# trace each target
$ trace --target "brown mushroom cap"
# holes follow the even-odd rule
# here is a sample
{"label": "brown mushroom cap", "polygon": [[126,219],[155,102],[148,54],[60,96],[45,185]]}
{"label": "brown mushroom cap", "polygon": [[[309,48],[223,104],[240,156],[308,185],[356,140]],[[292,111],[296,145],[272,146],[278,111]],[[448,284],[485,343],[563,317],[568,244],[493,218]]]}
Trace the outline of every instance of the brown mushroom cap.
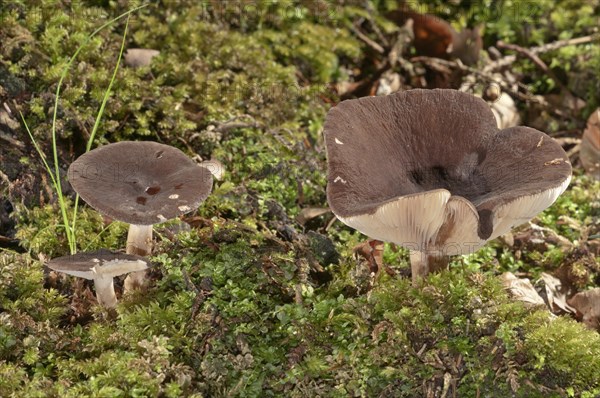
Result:
{"label": "brown mushroom cap", "polygon": [[91,206],[102,213],[112,218],[132,224],[141,225],[151,225],[165,221],[196,209],[210,193],[212,188],[212,176],[208,169],[198,165],[177,148],[153,142],[142,142],[124,141],[103,146],[82,155],[68,168],[69,181],[77,193]]}
{"label": "brown mushroom cap", "polygon": [[113,252],[108,250],[100,250],[93,252],[87,252],[64,256],[52,259],[45,265],[49,268],[56,271],[90,280],[100,277],[116,277],[130,272],[134,272],[144,270],[149,267],[149,262],[141,256]]}
{"label": "brown mushroom cap", "polygon": [[561,146],[544,133],[527,127],[515,127],[499,131],[489,106],[481,99],[459,91],[438,90],[411,90],[383,97],[371,97],[345,101],[330,110],[327,116],[324,131],[328,157],[328,201],[333,211],[343,222],[373,238],[392,242],[420,250],[443,250],[448,254],[460,254],[475,250],[488,240],[507,232],[513,226],[525,222],[553,203],[569,184],[572,166]]}

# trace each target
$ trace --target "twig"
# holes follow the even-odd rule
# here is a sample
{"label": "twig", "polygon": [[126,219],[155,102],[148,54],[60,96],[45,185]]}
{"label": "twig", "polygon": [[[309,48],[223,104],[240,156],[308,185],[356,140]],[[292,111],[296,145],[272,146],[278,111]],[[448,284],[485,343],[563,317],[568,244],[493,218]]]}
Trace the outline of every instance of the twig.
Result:
{"label": "twig", "polygon": [[541,70],[545,73],[564,91],[569,93],[569,90],[564,84],[556,75],[546,64],[543,60],[542,60],[534,53],[530,50],[522,47],[515,44],[506,43],[502,41],[498,41],[496,45],[500,48],[516,51],[518,53],[528,58]]}
{"label": "twig", "polygon": [[554,42],[545,44],[537,47],[533,47],[531,50],[532,53],[537,54],[550,51],[567,46],[573,45],[586,44],[592,42],[596,40],[600,40],[600,34],[592,34],[594,35],[585,36],[577,38],[556,41]]}
{"label": "twig", "polygon": [[389,43],[387,39],[383,33],[381,31],[377,25],[374,20],[374,15],[375,11],[370,1],[364,1],[364,6],[368,13],[369,13],[369,17],[368,20],[373,30],[385,47],[389,47]]}
{"label": "twig", "polygon": [[580,144],[576,144],[575,146],[570,149],[566,152],[568,157],[570,158],[575,154],[579,152],[580,152]]}
{"label": "twig", "polygon": [[356,35],[360,39],[368,45],[373,49],[379,53],[382,54],[385,52],[384,48],[380,45],[361,32],[356,25],[352,25],[351,29]]}
{"label": "twig", "polygon": [[[595,34],[566,40],[561,40],[532,48],[528,50],[531,54],[535,55],[547,52],[564,47],[573,45],[586,44],[600,39],[600,34]],[[483,68],[483,72],[489,72],[510,65],[516,61],[517,57],[516,55],[509,55],[488,64]]]}
{"label": "twig", "polygon": [[20,141],[1,131],[0,132],[0,139],[7,141],[10,145],[23,149],[25,148],[25,144],[24,143]]}
{"label": "twig", "polygon": [[581,143],[581,139],[577,138],[569,137],[558,137],[560,138],[553,137],[555,141],[557,141],[560,145],[564,146],[565,145],[569,145],[573,144],[578,145]]}
{"label": "twig", "polygon": [[502,90],[523,101],[527,102],[536,103],[548,111],[561,118],[566,119],[566,117],[560,110],[556,109],[551,106],[541,98],[535,97],[525,94],[513,89],[511,86],[504,81],[496,78],[490,73],[485,71],[485,69],[481,71],[465,65],[459,62],[440,59],[439,58],[420,56],[411,59],[410,62],[422,62],[434,68],[441,69],[444,67],[454,68],[466,72],[473,74],[483,79],[500,86]]}
{"label": "twig", "polygon": [[524,101],[535,101],[535,99],[513,89],[505,82],[496,78],[490,74],[476,69],[459,62],[432,57],[419,56],[410,59],[411,62],[422,62],[438,70],[444,70],[444,68],[451,68],[456,69],[476,75],[485,80],[497,84],[505,91],[515,96]]}

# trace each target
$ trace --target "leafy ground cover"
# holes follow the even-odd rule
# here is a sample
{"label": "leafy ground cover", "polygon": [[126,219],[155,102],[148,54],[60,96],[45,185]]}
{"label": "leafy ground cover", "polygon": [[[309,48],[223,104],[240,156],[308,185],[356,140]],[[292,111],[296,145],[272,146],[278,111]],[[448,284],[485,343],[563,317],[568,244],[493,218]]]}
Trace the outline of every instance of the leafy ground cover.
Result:
{"label": "leafy ground cover", "polygon": [[[572,184],[553,206],[527,224],[473,254],[454,259],[448,271],[432,276],[419,287],[411,287],[407,252],[387,244],[382,255],[389,272],[370,273],[367,260],[352,251],[366,238],[333,220],[330,213],[307,217],[312,210],[325,207],[326,162],[321,130],[326,111],[341,98],[375,91],[398,78],[403,89],[429,83],[435,61],[418,59],[408,43],[395,61],[388,55],[405,33],[383,15],[398,5],[391,1],[339,2],[302,1],[252,2],[153,2],[130,19],[127,48],[149,48],[161,51],[149,66],[120,68],[93,146],[124,140],[152,140],[177,146],[191,156],[219,159],[227,172],[198,212],[158,228],[149,291],[122,299],[115,313],[97,307],[90,283],[48,272],[44,260],[69,253],[56,198],[37,154],[17,116],[20,110],[45,153],[51,153],[50,129],[56,85],[69,58],[96,27],[138,4],[122,2],[69,2],[49,1],[4,1],[0,10],[0,144],[2,204],[0,217],[0,396],[170,396],[477,397],[596,396],[600,394],[600,336],[569,315],[554,316],[544,307],[528,307],[508,296],[498,276],[507,271],[536,281],[543,272],[561,275],[578,292],[600,286],[599,183],[580,166],[577,147],[588,116],[600,105],[598,40],[539,53],[550,74],[522,53],[496,77],[510,89],[523,124],[534,126],[558,139],[569,153],[575,170]],[[501,40],[525,48],[596,34],[600,9],[595,1],[506,2],[421,2],[412,6],[450,21],[456,29],[481,24],[485,49]],[[83,49],[64,82],[58,117],[60,171],[83,153],[118,56],[126,23],[123,19],[97,34]],[[87,206],[78,215],[77,249],[124,248],[127,225],[107,220]],[[470,90],[479,95],[491,82],[487,73],[476,78]],[[471,68],[482,73],[492,61],[486,50]],[[447,59],[460,73],[459,85],[473,72]],[[65,191],[72,203],[74,194],[65,182]]]}

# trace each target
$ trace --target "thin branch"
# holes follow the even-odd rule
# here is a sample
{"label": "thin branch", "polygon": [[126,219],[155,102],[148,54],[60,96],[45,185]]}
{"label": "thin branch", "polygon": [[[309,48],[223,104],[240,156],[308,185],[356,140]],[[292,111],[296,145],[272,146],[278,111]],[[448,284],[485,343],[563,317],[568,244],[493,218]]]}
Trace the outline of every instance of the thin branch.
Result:
{"label": "thin branch", "polygon": [[[535,55],[547,52],[568,46],[575,45],[586,44],[600,39],[600,34],[595,34],[566,40],[560,40],[555,42],[549,43],[529,49],[530,53]],[[509,55],[490,63],[484,67],[483,72],[489,72],[513,64],[517,59],[517,55]]]}
{"label": "thin branch", "polygon": [[498,79],[489,73],[487,73],[466,65],[460,62],[453,61],[432,57],[418,56],[410,59],[411,62],[421,62],[426,64],[437,70],[442,71],[449,69],[456,69],[473,74],[492,83],[498,84],[503,90],[524,101],[537,101],[532,97],[515,90],[503,80]]}
{"label": "thin branch", "polygon": [[385,49],[380,45],[371,39],[366,35],[360,31],[356,25],[352,25],[351,28],[352,30],[356,35],[360,39],[373,49],[382,55],[385,51]]}
{"label": "thin branch", "polygon": [[546,110],[561,118],[566,118],[566,116],[559,110],[551,106],[542,98],[528,95],[514,89],[507,83],[503,80],[497,78],[489,72],[479,70],[465,65],[460,62],[446,60],[433,57],[420,56],[410,59],[411,62],[422,62],[435,69],[440,70],[447,68],[459,69],[459,70],[470,73],[488,82],[497,84],[501,89],[514,97],[526,102],[537,103]]}
{"label": "thin branch", "polygon": [[575,38],[557,41],[550,43],[545,44],[537,47],[533,47],[531,50],[532,53],[537,54],[546,52],[550,51],[564,47],[573,45],[586,44],[600,39],[600,34],[594,34],[592,35]]}
{"label": "thin branch", "polygon": [[506,43],[502,41],[498,41],[496,45],[500,48],[511,50],[516,52],[530,59],[538,68],[549,76],[560,88],[566,92],[570,92],[564,84],[556,75],[546,64],[543,60],[540,59],[538,55],[534,53],[530,50],[522,47],[515,44]]}

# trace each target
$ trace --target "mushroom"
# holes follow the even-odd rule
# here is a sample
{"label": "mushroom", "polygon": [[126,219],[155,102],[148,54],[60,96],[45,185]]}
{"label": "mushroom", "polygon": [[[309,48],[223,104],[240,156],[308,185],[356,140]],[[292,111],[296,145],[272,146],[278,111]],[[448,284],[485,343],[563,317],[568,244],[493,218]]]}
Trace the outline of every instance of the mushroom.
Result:
{"label": "mushroom", "polygon": [[[212,188],[212,175],[209,169],[197,164],[178,149],[170,146],[153,142],[142,142],[124,141],[103,146],[81,155],[68,169],[69,180],[74,189],[90,206],[111,218],[129,223],[126,253],[147,256],[151,253],[152,225],[163,222],[194,210],[207,198]],[[145,283],[145,270],[128,275],[125,282],[125,292],[141,286]]]}
{"label": "mushroom", "polygon": [[552,204],[568,185],[571,177],[571,165],[561,146],[544,133],[527,127],[514,127],[500,130],[487,104],[482,100],[469,94],[453,90],[421,90],[417,89],[381,97],[371,97],[344,101],[329,111],[324,127],[328,161],[328,178],[327,197],[331,209],[342,222],[374,239],[396,243],[409,249],[413,281],[447,265],[449,256],[475,252],[490,240],[507,232],[514,226],[524,223]]}
{"label": "mushroom", "polygon": [[147,66],[151,64],[152,59],[160,54],[160,52],[156,50],[150,49],[132,48],[128,49],[124,55],[124,63],[128,66],[133,68],[137,68]]}
{"label": "mushroom", "polygon": [[103,306],[107,308],[115,308],[117,301],[114,289],[113,278],[131,272],[140,272],[148,268],[148,262],[139,256],[128,254],[122,254],[106,250],[94,251],[96,252],[80,253],[56,258],[49,261],[46,266],[55,271],[82,278],[94,281],[94,285],[98,302]]}

